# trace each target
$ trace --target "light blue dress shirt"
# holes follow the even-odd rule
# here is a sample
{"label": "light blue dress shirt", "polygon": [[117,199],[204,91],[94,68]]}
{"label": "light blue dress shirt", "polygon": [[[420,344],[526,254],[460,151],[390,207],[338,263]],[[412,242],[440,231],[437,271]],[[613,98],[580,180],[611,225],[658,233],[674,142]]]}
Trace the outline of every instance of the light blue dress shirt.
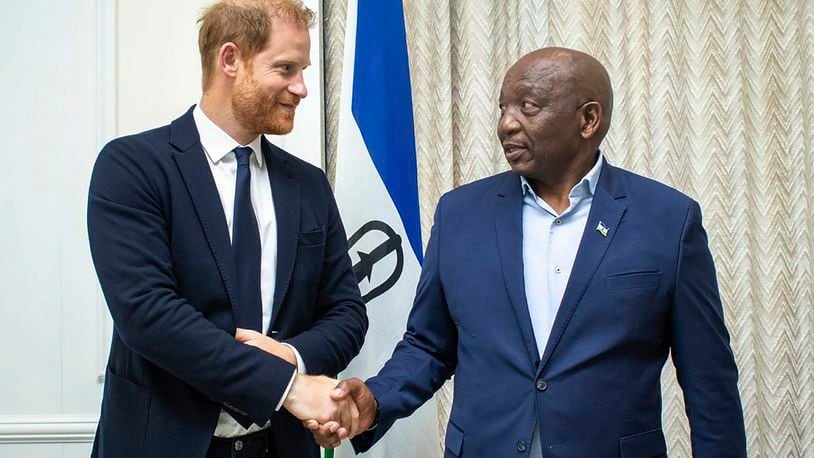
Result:
{"label": "light blue dress shirt", "polygon": [[[570,206],[559,214],[547,203],[535,194],[525,177],[520,177],[523,193],[522,220],[524,281],[528,307],[539,355],[542,356],[567,285],[590,211],[593,198],[603,161],[601,152],[594,166],[572,189],[569,194]],[[530,452],[531,457],[540,457],[542,453],[538,427],[535,431]]]}
{"label": "light blue dress shirt", "polygon": [[524,283],[530,316],[540,358],[544,351],[571,272],[592,204],[593,197],[603,161],[601,153],[595,164],[582,180],[573,187],[569,195],[570,205],[560,215],[546,202],[535,194],[525,177],[521,177],[524,198],[522,213]]}

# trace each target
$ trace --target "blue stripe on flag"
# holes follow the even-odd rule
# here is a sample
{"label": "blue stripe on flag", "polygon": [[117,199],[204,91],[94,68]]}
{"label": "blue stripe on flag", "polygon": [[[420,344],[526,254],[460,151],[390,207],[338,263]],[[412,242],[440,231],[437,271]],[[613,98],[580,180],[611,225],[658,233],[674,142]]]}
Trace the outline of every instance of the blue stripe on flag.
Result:
{"label": "blue stripe on flag", "polygon": [[373,162],[400,215],[412,248],[419,262],[423,261],[420,224],[416,159],[410,78],[402,2],[390,0],[358,0],[358,6],[352,106],[353,114]]}

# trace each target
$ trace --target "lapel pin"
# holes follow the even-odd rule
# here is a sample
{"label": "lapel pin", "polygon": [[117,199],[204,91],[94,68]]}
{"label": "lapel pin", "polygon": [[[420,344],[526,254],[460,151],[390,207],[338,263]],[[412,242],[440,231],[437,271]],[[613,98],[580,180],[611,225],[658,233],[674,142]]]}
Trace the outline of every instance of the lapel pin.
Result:
{"label": "lapel pin", "polygon": [[597,226],[596,229],[603,237],[607,237],[608,235],[608,231],[609,231],[608,227],[603,224],[604,223],[600,221]]}

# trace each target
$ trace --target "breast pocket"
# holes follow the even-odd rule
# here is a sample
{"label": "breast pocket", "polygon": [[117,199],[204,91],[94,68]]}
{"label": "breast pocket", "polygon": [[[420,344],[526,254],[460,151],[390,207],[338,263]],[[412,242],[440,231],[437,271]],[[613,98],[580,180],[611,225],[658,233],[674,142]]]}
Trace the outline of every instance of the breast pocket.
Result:
{"label": "breast pocket", "polygon": [[664,326],[669,303],[665,289],[661,288],[662,284],[662,272],[654,270],[639,270],[622,272],[610,275],[605,278],[605,289],[600,301],[604,306],[601,313],[606,313],[608,332],[615,328],[622,338],[634,341],[646,345],[661,345],[664,340]]}
{"label": "breast pocket", "polygon": [[298,236],[298,247],[319,246],[324,245],[325,241],[325,231],[323,227],[318,229],[300,232]]}
{"label": "breast pocket", "polygon": [[660,286],[662,273],[656,270],[649,270],[647,271],[641,271],[627,272],[609,275],[606,278],[606,286],[607,290],[612,291],[651,290],[656,289]]}
{"label": "breast pocket", "polygon": [[325,251],[326,247],[325,230],[322,228],[317,230],[305,231],[298,233],[298,241],[290,292],[303,304],[311,304],[316,296],[325,260]]}

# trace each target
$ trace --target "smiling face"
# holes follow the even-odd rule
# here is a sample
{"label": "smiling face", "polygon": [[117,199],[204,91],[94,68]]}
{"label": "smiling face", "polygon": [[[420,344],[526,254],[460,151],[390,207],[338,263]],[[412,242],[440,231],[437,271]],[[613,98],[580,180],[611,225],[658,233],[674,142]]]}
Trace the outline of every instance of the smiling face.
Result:
{"label": "smiling face", "polygon": [[505,156],[513,171],[522,176],[543,181],[552,171],[563,170],[579,153],[584,140],[581,134],[581,102],[575,94],[568,62],[561,59],[543,59],[523,58],[514,65],[505,76],[500,95],[499,103],[501,115],[497,127],[497,133],[503,147]]}
{"label": "smiling face", "polygon": [[303,79],[303,70],[310,65],[310,38],[308,28],[276,18],[271,21],[271,31],[266,47],[260,52],[248,61],[240,60],[240,69],[232,91],[232,108],[235,118],[243,128],[254,134],[269,134],[280,135],[288,133],[292,130],[295,110],[301,99],[308,95]]}

